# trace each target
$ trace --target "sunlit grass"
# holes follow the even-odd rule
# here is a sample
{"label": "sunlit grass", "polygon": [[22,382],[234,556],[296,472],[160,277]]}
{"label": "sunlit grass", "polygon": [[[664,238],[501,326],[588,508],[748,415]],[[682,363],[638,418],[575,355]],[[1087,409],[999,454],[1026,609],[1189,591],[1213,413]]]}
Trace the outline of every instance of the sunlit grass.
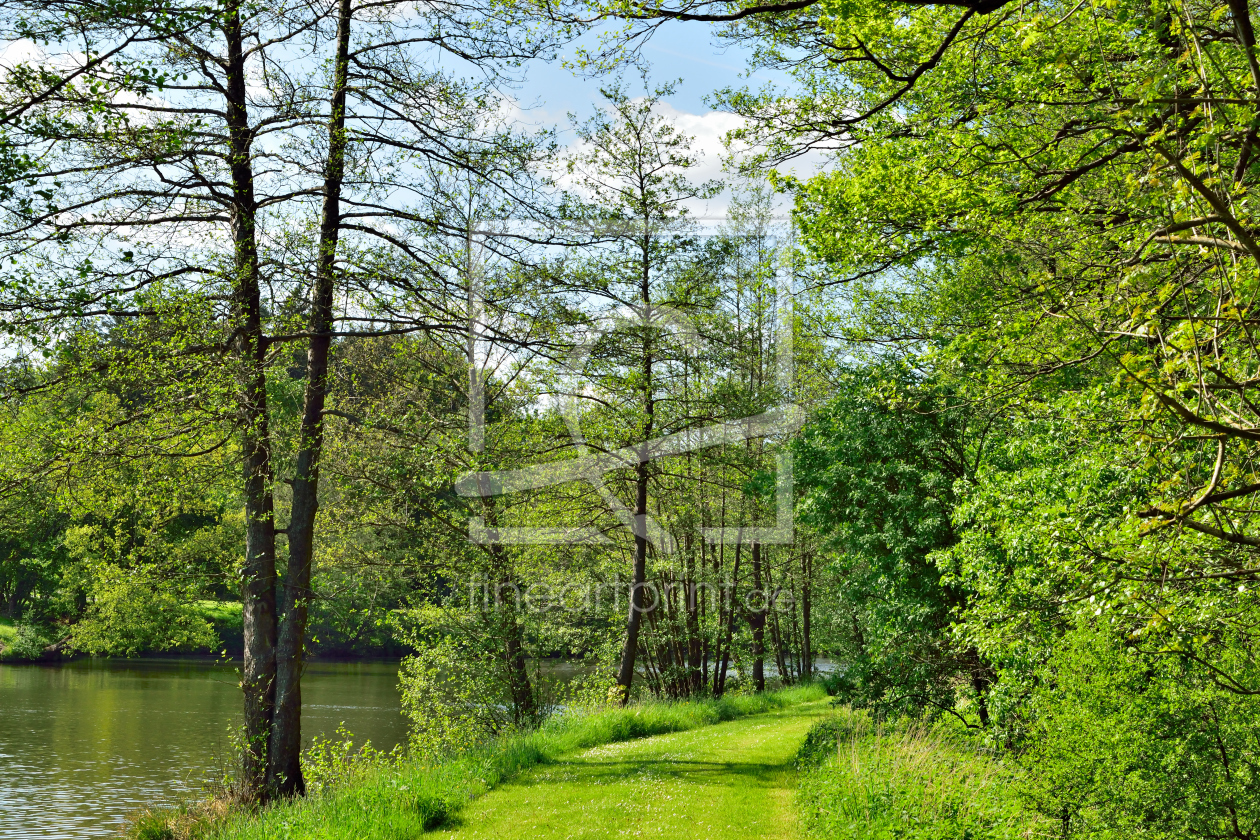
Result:
{"label": "sunlit grass", "polygon": [[[364,767],[355,779],[293,802],[281,804],[253,814],[240,814],[179,830],[179,834],[223,840],[314,840],[411,840],[448,822],[473,800],[528,769],[592,747],[656,735],[690,730],[826,697],[822,687],[806,686],[761,694],[681,703],[651,702],[589,712],[574,712],[553,718],[536,731],[504,737],[474,751],[439,762],[403,760],[391,765]],[[796,745],[789,745],[789,758]]]}
{"label": "sunlit grass", "polygon": [[242,604],[238,601],[197,600],[193,603],[205,619],[217,623],[240,623],[242,619]]}
{"label": "sunlit grass", "polygon": [[807,837],[852,840],[967,838],[971,840],[1015,840],[1047,831],[1040,819],[1023,805],[1017,793],[1014,769],[988,755],[965,735],[945,727],[914,723],[890,727],[872,726],[864,716],[846,710],[815,727],[799,756],[803,769],[797,796]]}
{"label": "sunlit grass", "polygon": [[793,759],[797,748],[814,721],[828,710],[824,701],[778,709],[701,728],[644,739],[612,743],[570,753],[525,772],[472,803],[436,833],[444,840],[607,840],[624,837],[743,840],[794,840],[797,836],[792,796],[796,774]]}
{"label": "sunlit grass", "polygon": [[4,645],[9,643],[16,637],[17,631],[12,619],[0,616],[0,645]]}

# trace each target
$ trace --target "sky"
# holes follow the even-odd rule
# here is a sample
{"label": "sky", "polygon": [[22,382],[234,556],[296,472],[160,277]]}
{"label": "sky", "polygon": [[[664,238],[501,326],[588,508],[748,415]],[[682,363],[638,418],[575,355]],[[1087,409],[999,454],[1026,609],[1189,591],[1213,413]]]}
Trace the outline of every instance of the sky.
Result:
{"label": "sky", "polygon": [[[704,100],[714,90],[725,86],[742,84],[746,53],[738,48],[718,43],[711,38],[712,26],[702,23],[670,22],[659,28],[643,48],[643,56],[652,63],[652,81],[660,82],[682,79],[676,95],[670,98],[672,105],[682,111],[698,115],[709,110]],[[523,101],[526,95],[534,95],[546,101],[549,110],[579,109],[595,100],[602,79],[581,79],[559,64],[538,62],[531,69],[529,84],[521,91]],[[760,70],[758,81],[768,78]]]}
{"label": "sky", "polygon": [[[694,137],[694,147],[703,153],[703,162],[691,179],[698,182],[722,177],[723,135],[742,124],[738,116],[713,110],[706,101],[714,91],[727,87],[761,87],[769,81],[786,87],[787,76],[760,70],[752,78],[745,77],[747,52],[712,38],[713,26],[702,23],[670,22],[661,27],[643,47],[642,56],[651,63],[651,82],[658,84],[678,80],[675,93],[667,98],[662,113],[677,123],[681,130]],[[526,80],[514,93],[528,123],[565,129],[570,123],[567,114],[572,113],[580,120],[590,115],[600,103],[599,87],[609,83],[609,77],[583,78],[557,62],[534,62],[529,68]],[[692,211],[721,217],[729,198],[724,195]],[[814,171],[823,160],[809,155],[792,168],[801,175]],[[627,71],[625,80],[631,93],[641,90],[640,80],[633,70]],[[561,142],[572,142],[572,133],[561,132]]]}
{"label": "sky", "polygon": [[[651,65],[651,83],[677,82],[675,93],[667,98],[662,113],[695,139],[692,147],[702,153],[702,163],[691,175],[695,183],[722,178],[723,136],[740,125],[739,117],[712,109],[706,101],[714,91],[727,87],[761,86],[769,81],[790,88],[790,81],[782,74],[761,70],[750,78],[745,76],[747,52],[741,48],[715,40],[713,25],[695,22],[670,22],[658,28],[642,48],[642,55]],[[504,92],[514,96],[526,126],[559,128],[561,143],[574,142],[569,114],[583,121],[602,103],[598,88],[609,83],[609,77],[583,78],[560,63],[535,61],[529,67],[524,82],[514,90]],[[0,46],[0,66],[37,57],[39,52],[30,42],[20,41]],[[698,216],[721,217],[730,199],[725,194],[691,210]],[[802,175],[812,173],[824,160],[815,154],[794,162],[793,171]],[[627,68],[626,81],[631,94],[641,90],[639,78],[633,68]],[[589,36],[583,43],[594,44],[595,36]],[[575,49],[568,49],[565,56],[572,56]]]}

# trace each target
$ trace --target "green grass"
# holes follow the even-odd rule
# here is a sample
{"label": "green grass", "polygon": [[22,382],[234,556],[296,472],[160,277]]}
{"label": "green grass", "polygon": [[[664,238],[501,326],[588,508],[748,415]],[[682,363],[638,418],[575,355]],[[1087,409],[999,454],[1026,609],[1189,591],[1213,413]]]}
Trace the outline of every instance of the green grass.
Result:
{"label": "green grass", "polygon": [[0,616],[0,646],[10,643],[16,636],[17,632],[12,619],[7,618]]}
{"label": "green grass", "polygon": [[242,604],[238,601],[230,601],[224,602],[212,600],[201,600],[193,602],[205,619],[217,624],[240,624],[242,620]]}
{"label": "green grass", "polygon": [[[437,764],[404,761],[392,766],[367,769],[355,780],[289,804],[282,804],[255,814],[238,814],[195,833],[199,836],[223,840],[409,840],[454,821],[471,831],[478,818],[489,819],[482,806],[515,808],[510,799],[526,789],[553,789],[579,806],[574,789],[551,785],[548,778],[525,772],[544,764],[547,772],[567,773],[578,765],[562,759],[587,750],[573,760],[583,762],[591,795],[603,790],[611,797],[598,804],[602,810],[616,810],[624,797],[622,788],[600,788],[601,783],[618,775],[625,776],[618,784],[638,787],[641,775],[635,759],[621,760],[611,751],[606,761],[591,749],[656,735],[687,732],[695,741],[660,739],[644,744],[643,765],[666,773],[663,755],[676,755],[676,771],[692,773],[693,799],[703,799],[703,778],[730,774],[708,792],[721,791],[734,807],[750,790],[790,806],[790,793],[783,785],[791,772],[790,760],[826,694],[820,687],[808,686],[764,694],[685,703],[650,703],[554,718],[537,731],[503,738],[475,751]],[[707,769],[688,765],[681,751],[700,749],[712,732],[715,745]],[[510,779],[518,780],[500,792],[507,798],[501,806],[499,794],[476,803],[476,811],[467,806]],[[754,715],[764,716],[699,732],[690,731]],[[542,837],[521,821],[518,835],[495,835]],[[799,712],[792,708],[813,701]]]}
{"label": "green grass", "polygon": [[796,837],[793,795],[796,774],[793,761],[797,747],[815,721],[827,712],[827,703],[815,701],[698,729],[629,742],[614,743],[578,752],[524,773],[468,806],[448,828],[444,827],[434,835],[445,840],[531,840],[551,837],[590,840],[628,836],[647,838],[722,838],[728,840]]}
{"label": "green grass", "polygon": [[806,837],[842,840],[885,840],[893,837],[905,840],[1021,840],[1051,831],[1019,798],[1014,770],[989,756],[964,734],[941,726],[912,723],[894,727],[872,727],[863,715],[846,710],[818,724],[808,737],[797,758],[803,769],[798,792],[798,804]]}

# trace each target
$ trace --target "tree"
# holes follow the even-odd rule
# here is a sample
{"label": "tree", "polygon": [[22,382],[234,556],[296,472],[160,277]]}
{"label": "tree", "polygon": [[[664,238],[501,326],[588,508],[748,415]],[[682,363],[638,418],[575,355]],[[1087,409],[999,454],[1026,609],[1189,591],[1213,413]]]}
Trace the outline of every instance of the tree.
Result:
{"label": "tree", "polygon": [[[416,265],[410,241],[440,223],[413,211],[397,176],[412,160],[430,158],[465,167],[453,150],[458,142],[483,148],[479,173],[510,182],[534,149],[487,124],[494,107],[493,80],[481,89],[423,69],[419,54],[438,47],[490,68],[497,57],[511,63],[547,47],[507,26],[482,27],[488,10],[445,6],[419,14],[407,4],[250,6],[229,0],[222,5],[136,4],[108,8],[71,0],[22,6],[24,32],[74,71],[56,85],[31,72],[9,73],[6,82],[32,104],[18,126],[21,147],[39,152],[43,166],[23,175],[39,202],[13,192],[5,240],[16,259],[6,294],[10,333],[19,341],[50,348],[70,330],[87,337],[112,318],[131,324],[127,347],[94,346],[75,370],[65,368],[36,388],[141,374],[150,390],[145,401],[123,405],[119,424],[139,430],[131,444],[161,451],[146,434],[168,442],[168,455],[190,456],[191,429],[218,428],[239,446],[245,514],[244,617],[245,787],[251,797],[300,792],[300,685],[331,341],[342,336],[462,328],[462,318],[398,320],[389,307],[400,298],[423,296],[424,264]],[[303,407],[291,439],[279,439],[273,393],[278,349],[305,345]],[[288,446],[292,446],[292,497],[286,528],[276,522],[275,483]],[[287,538],[288,565],[282,578],[277,575],[277,532]],[[339,290],[357,306],[335,317],[332,304]],[[133,422],[140,413],[165,420],[142,431]],[[80,35],[97,48],[80,53],[72,36]]]}
{"label": "tree", "polygon": [[980,723],[988,725],[987,694],[993,671],[976,650],[951,639],[951,626],[968,601],[966,582],[947,578],[933,555],[952,546],[959,539],[954,523],[956,506],[984,459],[993,423],[955,403],[948,393],[913,369],[891,361],[852,370],[841,380],[838,396],[804,430],[794,445],[799,479],[804,489],[799,515],[817,530],[834,556],[834,581],[851,629],[846,643],[844,680],[851,698],[885,711],[954,712],[959,679],[970,687]]}
{"label": "tree", "polygon": [[[604,320],[626,313],[623,323],[589,325],[598,334],[578,373],[594,386],[590,398],[599,405],[598,415],[581,415],[583,423],[598,418],[598,436],[584,432],[586,446],[596,443],[604,451],[627,445],[638,447],[639,455],[629,464],[628,502],[620,519],[632,530],[634,543],[630,594],[625,639],[617,674],[623,704],[629,700],[644,613],[655,607],[644,606],[649,544],[659,551],[673,551],[669,533],[650,527],[650,491],[655,470],[647,451],[652,437],[687,429],[688,420],[674,412],[664,415],[661,391],[668,377],[687,364],[678,342],[678,332],[687,328],[677,317],[688,305],[686,290],[671,276],[689,245],[684,227],[688,213],[686,202],[713,196],[716,185],[691,185],[685,174],[698,163],[689,139],[656,112],[661,99],[673,90],[668,84],[635,101],[620,86],[601,89],[608,107],[578,127],[579,150],[568,163],[569,171],[591,205],[590,216],[607,247],[566,280],[567,291],[605,306]],[[566,396],[570,399],[589,399],[575,385]]]}

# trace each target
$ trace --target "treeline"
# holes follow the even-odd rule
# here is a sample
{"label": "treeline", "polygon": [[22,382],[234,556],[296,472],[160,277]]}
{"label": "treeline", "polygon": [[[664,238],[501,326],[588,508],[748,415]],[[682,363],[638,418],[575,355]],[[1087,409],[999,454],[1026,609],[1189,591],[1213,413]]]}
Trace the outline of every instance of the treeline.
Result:
{"label": "treeline", "polygon": [[[681,3],[305,4],[278,6],[65,2],[14,5],[6,40],[33,56],[8,68],[3,87],[5,404],[0,430],[6,610],[85,650],[118,650],[148,632],[152,647],[194,644],[206,625],[187,605],[240,592],[244,632],[245,788],[254,799],[302,789],[297,753],[302,656],[324,627],[399,639],[415,651],[402,672],[418,749],[447,750],[541,720],[562,699],[531,663],[561,653],[599,663],[565,700],[707,695],[814,677],[825,654],[831,690],[878,717],[949,716],[1020,767],[1024,796],[1065,834],[1251,838],[1260,808],[1255,527],[1258,353],[1253,334],[1260,256],[1250,189],[1256,180],[1260,75],[1251,7],[1238,2]],[[669,19],[701,20],[797,87],[718,91],[714,102],[742,117],[727,185],[696,183],[697,153],[657,107],[670,88],[611,86],[569,147],[513,124],[505,91],[530,60],[553,58],[592,25],[626,19],[578,54],[584,68],[606,71]],[[734,210],[719,229],[696,225],[687,210],[725,190]],[[784,164],[809,152],[828,155],[818,175],[792,175]],[[791,223],[774,221],[772,187],[795,202]]]}
{"label": "treeline", "polygon": [[[5,399],[0,448],[13,548],[3,566],[8,615],[25,623],[9,654],[39,653],[30,632],[61,649],[118,654],[217,647],[209,618],[240,599],[245,715],[241,794],[254,800],[300,791],[301,670],[307,652],[406,646],[405,697],[416,718],[418,748],[444,750],[542,720],[558,700],[536,669],[543,657],[583,657],[599,666],[581,690],[624,703],[637,694],[721,696],[736,685],[807,679],[814,672],[816,549],[793,538],[790,486],[778,487],[800,390],[821,394],[827,355],[820,332],[794,332],[791,231],[774,223],[769,188],[754,179],[733,180],[735,211],[720,229],[703,229],[689,213],[724,187],[692,180],[700,157],[658,106],[671,88],[609,86],[593,116],[572,126],[579,142],[561,153],[549,132],[525,134],[505,118],[513,66],[555,46],[513,18],[493,37],[482,30],[483,9],[331,6],[274,9],[140,4],[107,8],[72,4],[28,7],[10,39],[39,57],[9,70],[6,147],[14,171],[8,198]],[[564,585],[606,589],[613,599],[539,606],[532,594]],[[479,80],[426,70],[435,50],[451,50]],[[516,471],[537,476],[516,489],[495,483]]]}
{"label": "treeline", "polygon": [[982,741],[1019,769],[1012,785],[1062,836],[1251,837],[1260,817],[1256,581],[1255,346],[1256,220],[1249,193],[1257,180],[1254,96],[1260,85],[1251,7],[1245,3],[1127,3],[944,5],[883,15],[875,6],[847,6],[828,17],[835,40],[811,40],[792,27],[768,27],[778,51],[765,57],[813,85],[808,99],[731,94],[726,101],[752,120],[748,133],[765,141],[767,160],[780,159],[812,142],[845,146],[826,174],[780,181],[795,197],[803,247],[819,262],[819,284],[838,284],[849,303],[843,333],[853,358],[835,401],[802,436],[796,448],[808,490],[799,513],[829,537],[848,627],[842,693],[878,715],[944,715],[981,732]]}

